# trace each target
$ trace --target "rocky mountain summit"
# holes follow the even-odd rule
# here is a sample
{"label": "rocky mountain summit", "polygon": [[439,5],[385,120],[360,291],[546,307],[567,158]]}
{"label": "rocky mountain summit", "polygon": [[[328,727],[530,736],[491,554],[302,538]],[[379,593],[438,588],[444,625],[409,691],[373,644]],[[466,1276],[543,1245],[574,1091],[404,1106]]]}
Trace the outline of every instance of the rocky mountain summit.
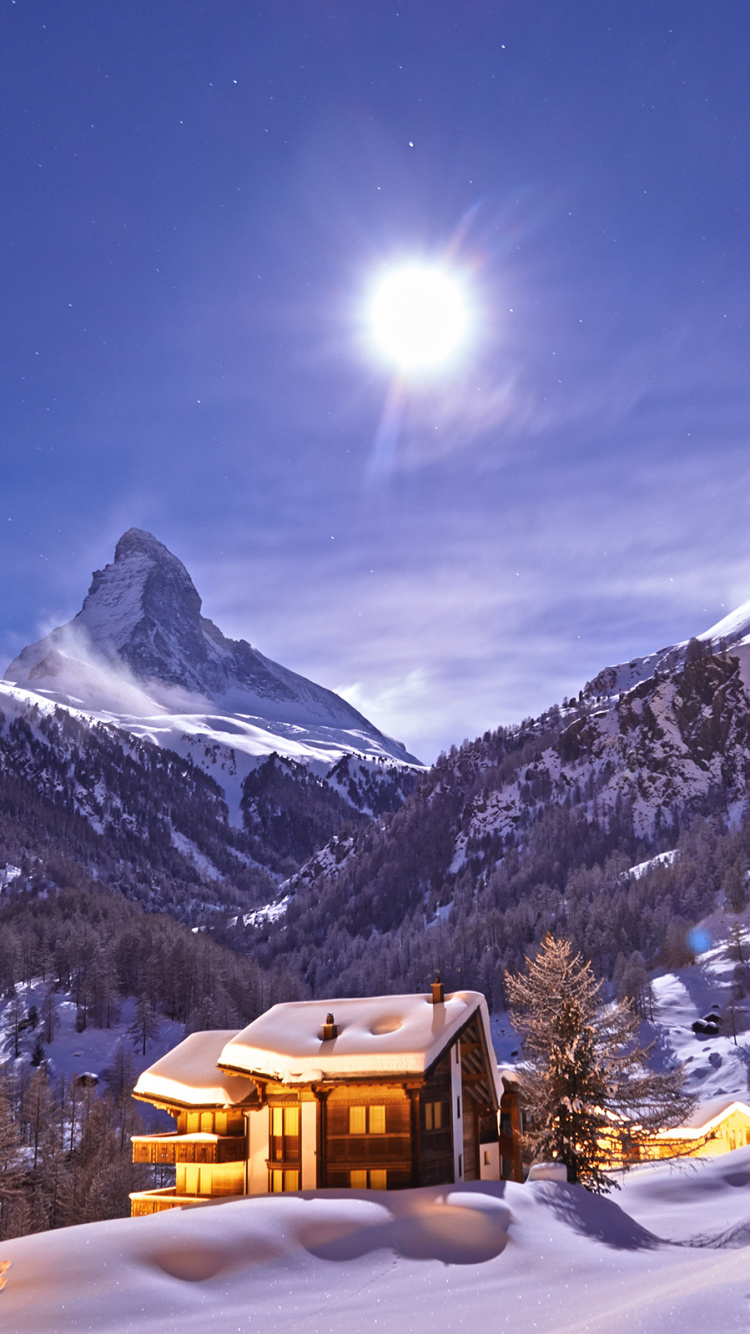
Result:
{"label": "rocky mountain summit", "polygon": [[[174,712],[203,712],[212,705],[223,711],[302,728],[321,726],[360,734],[397,759],[418,763],[400,744],[389,739],[341,697],[270,660],[244,640],[229,640],[201,611],[201,599],[183,563],[151,534],[132,527],[118,541],[113,563],[95,572],[82,608],[72,621],[24,649],[6,670],[6,680],[36,691],[46,691],[75,704],[106,704],[107,685],[117,686],[112,677],[120,672],[124,685],[134,680],[154,703],[171,706]],[[117,708],[117,690],[113,687],[111,703]]]}

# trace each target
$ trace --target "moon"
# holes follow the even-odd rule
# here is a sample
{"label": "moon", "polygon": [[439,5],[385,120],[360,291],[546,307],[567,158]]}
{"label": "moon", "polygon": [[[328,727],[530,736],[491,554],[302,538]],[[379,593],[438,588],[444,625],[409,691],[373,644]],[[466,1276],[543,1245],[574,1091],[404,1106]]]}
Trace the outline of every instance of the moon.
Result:
{"label": "moon", "polygon": [[423,263],[409,263],[391,269],[377,281],[371,296],[369,311],[369,324],[372,341],[379,357],[405,375],[425,375],[447,366],[456,359],[467,338],[470,322],[469,304],[465,285],[459,276],[444,267]]}

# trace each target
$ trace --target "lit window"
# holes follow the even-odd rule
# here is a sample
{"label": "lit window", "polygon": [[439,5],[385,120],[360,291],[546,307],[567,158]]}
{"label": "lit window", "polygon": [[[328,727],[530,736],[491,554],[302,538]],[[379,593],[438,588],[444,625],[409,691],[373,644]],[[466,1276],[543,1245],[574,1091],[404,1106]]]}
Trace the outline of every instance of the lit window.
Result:
{"label": "lit window", "polygon": [[428,1131],[441,1129],[443,1122],[443,1106],[442,1102],[429,1102],[424,1104],[425,1116],[425,1127]]}
{"label": "lit window", "polygon": [[385,1105],[375,1105],[371,1106],[349,1106],[349,1133],[353,1135],[376,1134],[384,1134],[386,1129],[386,1110]]}
{"label": "lit window", "polygon": [[274,1107],[271,1109],[272,1117],[272,1134],[275,1136],[283,1136],[283,1115],[284,1109],[280,1107]]}
{"label": "lit window", "polygon": [[293,1137],[299,1134],[299,1106],[292,1106],[283,1108],[284,1118],[284,1135]]}
{"label": "lit window", "polygon": [[274,1169],[269,1172],[269,1189],[271,1193],[280,1193],[299,1190],[299,1172],[295,1170],[286,1170]]}
{"label": "lit window", "polygon": [[350,1170],[350,1188],[355,1189],[364,1189],[383,1190],[387,1189],[387,1171],[383,1169],[373,1169],[369,1170]]}
{"label": "lit window", "polygon": [[386,1129],[385,1118],[385,1105],[374,1105],[369,1108],[369,1133],[374,1134],[384,1134]]}
{"label": "lit window", "polygon": [[364,1106],[350,1106],[349,1111],[349,1134],[365,1134],[367,1131],[367,1108]]}

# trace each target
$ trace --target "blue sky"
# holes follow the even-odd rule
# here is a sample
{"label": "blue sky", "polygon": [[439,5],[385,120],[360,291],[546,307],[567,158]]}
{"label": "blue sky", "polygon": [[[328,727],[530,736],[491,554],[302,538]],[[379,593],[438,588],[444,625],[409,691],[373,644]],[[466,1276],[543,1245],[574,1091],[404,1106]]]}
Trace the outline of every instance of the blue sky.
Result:
{"label": "blue sky", "polygon": [[[0,646],[7,662],[22,645],[78,610],[92,570],[111,559],[116,538],[131,524],[149,529],[186,562],[215,622],[279,660],[344,693],[374,720],[428,760],[443,746],[536,711],[576,689],[602,666],[700,631],[750,595],[748,408],[749,7],[742,3],[429,0],[128,1],[0,0],[0,193],[2,445],[0,451]],[[480,316],[470,355],[461,366],[409,391],[390,468],[374,483],[369,466],[390,382],[361,337],[363,302],[373,275],[402,255],[441,259],[449,250],[468,271]]]}

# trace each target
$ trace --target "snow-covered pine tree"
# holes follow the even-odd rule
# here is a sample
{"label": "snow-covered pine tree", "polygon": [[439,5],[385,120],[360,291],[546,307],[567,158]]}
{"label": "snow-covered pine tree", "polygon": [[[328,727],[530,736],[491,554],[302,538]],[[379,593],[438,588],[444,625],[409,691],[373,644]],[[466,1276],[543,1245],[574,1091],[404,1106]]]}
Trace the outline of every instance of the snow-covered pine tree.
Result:
{"label": "snow-covered pine tree", "polygon": [[684,1092],[685,1073],[681,1066],[666,1072],[651,1071],[646,1064],[648,1052],[638,1042],[638,1019],[628,1002],[603,1003],[590,965],[573,952],[571,943],[547,935],[535,959],[529,961],[526,975],[505,976],[511,1019],[522,1039],[524,1063],[519,1070],[521,1095],[529,1120],[524,1143],[533,1161],[558,1160],[566,1165],[569,1180],[600,1194],[618,1183],[609,1173],[613,1166],[626,1166],[634,1148],[659,1130],[676,1127],[689,1115],[695,1100]]}

